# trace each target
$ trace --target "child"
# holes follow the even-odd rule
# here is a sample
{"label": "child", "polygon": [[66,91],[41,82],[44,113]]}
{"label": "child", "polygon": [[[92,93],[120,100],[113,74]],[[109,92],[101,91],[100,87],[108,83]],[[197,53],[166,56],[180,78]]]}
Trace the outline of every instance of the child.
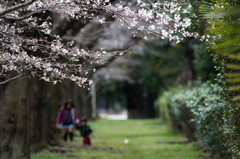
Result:
{"label": "child", "polygon": [[67,100],[61,108],[58,115],[56,127],[64,130],[64,141],[67,141],[67,137],[69,133],[70,140],[73,141],[73,131],[74,125],[78,123],[79,121],[78,117],[77,116],[76,112],[74,108],[74,104],[71,100]]}
{"label": "child", "polygon": [[82,118],[80,121],[80,125],[77,125],[76,128],[79,129],[83,140],[83,145],[91,145],[91,138],[92,130],[88,124],[87,126],[87,120],[86,118]]}

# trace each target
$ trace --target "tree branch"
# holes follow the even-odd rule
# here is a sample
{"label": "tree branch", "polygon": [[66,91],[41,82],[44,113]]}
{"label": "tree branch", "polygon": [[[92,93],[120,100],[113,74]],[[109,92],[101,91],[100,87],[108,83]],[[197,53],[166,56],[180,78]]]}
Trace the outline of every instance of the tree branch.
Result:
{"label": "tree branch", "polygon": [[10,20],[14,20],[18,21],[26,19],[30,17],[35,14],[40,13],[49,9],[40,9],[42,10],[37,10],[35,11],[20,17],[13,17],[7,16],[3,16],[4,19]]}
{"label": "tree branch", "polygon": [[30,5],[36,1],[37,0],[30,0],[30,1],[16,5],[7,9],[0,12],[0,16],[2,16],[15,10],[17,10],[21,8],[23,8],[29,5]]}
{"label": "tree branch", "polygon": [[16,79],[22,76],[22,74],[20,74],[16,76],[1,82],[0,81],[0,85],[5,84],[12,80]]}

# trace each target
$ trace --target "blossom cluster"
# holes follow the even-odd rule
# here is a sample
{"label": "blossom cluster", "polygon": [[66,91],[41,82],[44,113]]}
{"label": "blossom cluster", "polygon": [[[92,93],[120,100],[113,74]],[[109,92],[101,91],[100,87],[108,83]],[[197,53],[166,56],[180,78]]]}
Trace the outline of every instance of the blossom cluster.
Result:
{"label": "blossom cluster", "polygon": [[191,20],[189,17],[190,12],[187,10],[192,7],[189,3],[186,7],[176,2],[168,2],[162,3],[158,1],[154,3],[155,2],[148,1],[138,0],[138,7],[135,9],[128,6],[123,7],[120,3],[115,5],[108,4],[105,8],[108,12],[113,13],[115,17],[119,18],[122,22],[122,25],[124,25],[130,29],[132,29],[134,34],[137,36],[142,35],[145,39],[149,39],[147,35],[153,35],[161,38],[162,39],[168,39],[171,41],[180,42],[186,37],[192,37],[196,38],[200,36],[195,32],[193,33],[187,30],[191,25]]}
{"label": "blossom cluster", "polygon": [[[90,70],[85,66],[92,64],[102,64],[100,58],[108,52],[103,50],[95,51],[79,48],[75,46],[74,41],[64,42],[59,35],[55,35],[51,17],[49,13],[59,14],[69,20],[73,19],[81,21],[85,23],[92,20],[100,14],[106,14],[120,20],[124,26],[132,30],[135,36],[142,36],[146,38],[150,34],[154,35],[163,39],[168,39],[172,41],[180,42],[185,37],[198,37],[198,34],[187,31],[191,24],[191,19],[186,16],[182,18],[181,14],[189,14],[187,9],[192,6],[184,7],[176,3],[165,3],[146,1],[138,0],[135,7],[124,6],[122,3],[111,4],[109,0],[23,0],[19,3],[12,1],[0,1],[0,76],[4,81],[0,83],[4,83],[19,75],[29,72],[30,76],[37,76],[46,81],[55,83],[60,82],[65,79],[69,79],[75,82],[80,86],[85,86],[92,82],[85,76],[90,71],[96,71],[94,68]],[[103,18],[99,19],[99,23],[105,23],[107,19]],[[118,52],[110,52],[116,55],[123,54]]]}

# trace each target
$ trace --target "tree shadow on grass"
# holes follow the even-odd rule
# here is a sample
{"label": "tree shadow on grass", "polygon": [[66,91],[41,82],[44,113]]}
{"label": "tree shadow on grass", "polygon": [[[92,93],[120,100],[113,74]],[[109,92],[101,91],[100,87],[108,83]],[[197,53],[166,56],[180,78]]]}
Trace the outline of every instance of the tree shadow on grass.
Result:
{"label": "tree shadow on grass", "polygon": [[188,141],[159,141],[156,143],[161,144],[189,144],[192,142]]}

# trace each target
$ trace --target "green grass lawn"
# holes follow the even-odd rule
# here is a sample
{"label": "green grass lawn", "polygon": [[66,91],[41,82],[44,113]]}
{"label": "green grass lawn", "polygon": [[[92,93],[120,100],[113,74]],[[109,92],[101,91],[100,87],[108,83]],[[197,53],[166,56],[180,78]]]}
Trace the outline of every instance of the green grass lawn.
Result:
{"label": "green grass lawn", "polygon": [[[187,140],[182,136],[173,132],[172,130],[168,128],[159,120],[130,120],[122,121],[102,120],[97,121],[89,123],[93,129],[94,133],[92,138],[93,146],[90,148],[86,148],[81,146],[81,139],[79,136],[78,132],[75,132],[75,139],[74,143],[69,143],[65,145],[72,153],[61,154],[57,153],[51,153],[47,151],[40,153],[32,155],[32,159],[99,159],[202,159],[206,159],[204,152],[199,151],[197,147],[191,144],[181,143],[181,141]],[[128,139],[129,143],[124,145],[124,139]],[[174,141],[179,143],[168,143]]]}

